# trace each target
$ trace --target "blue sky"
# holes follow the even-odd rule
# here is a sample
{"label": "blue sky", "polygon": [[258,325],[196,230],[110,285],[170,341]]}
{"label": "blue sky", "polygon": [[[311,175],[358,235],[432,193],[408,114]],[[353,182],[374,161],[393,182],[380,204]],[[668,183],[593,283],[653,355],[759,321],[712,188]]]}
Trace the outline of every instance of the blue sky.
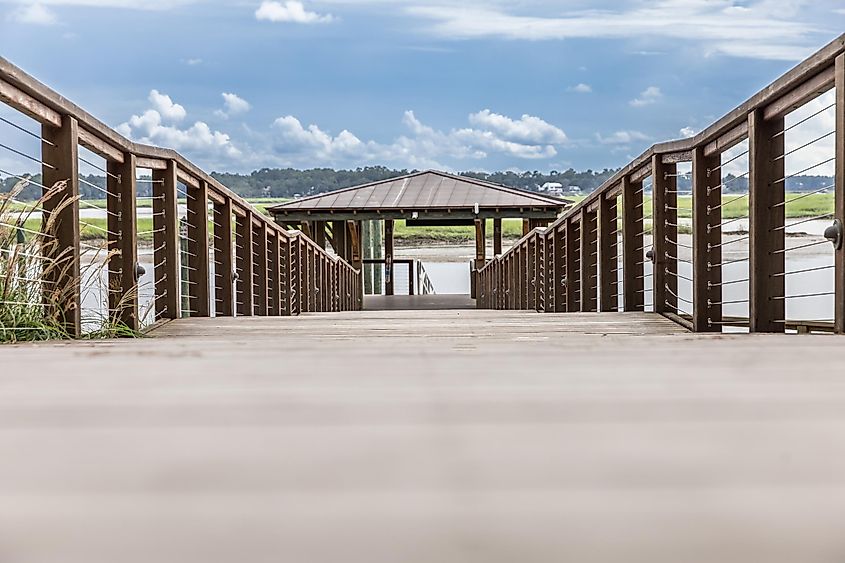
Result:
{"label": "blue sky", "polygon": [[326,1],[56,0],[0,2],[2,55],[135,140],[174,148],[207,169],[244,172],[263,167],[354,167],[373,164],[455,170],[503,170],[597,169],[620,166],[654,142],[681,137],[706,126],[845,30],[845,6],[841,0],[722,0],[518,1],[342,0]]}

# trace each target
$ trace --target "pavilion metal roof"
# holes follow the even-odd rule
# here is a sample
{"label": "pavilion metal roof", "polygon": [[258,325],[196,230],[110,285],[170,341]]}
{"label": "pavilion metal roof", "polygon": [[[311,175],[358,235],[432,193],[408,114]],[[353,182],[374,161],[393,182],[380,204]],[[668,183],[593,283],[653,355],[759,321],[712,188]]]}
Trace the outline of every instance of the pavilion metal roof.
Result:
{"label": "pavilion metal roof", "polygon": [[570,206],[572,202],[479,180],[436,171],[424,171],[404,176],[347,188],[303,198],[269,208],[273,214],[280,216],[317,213],[372,212],[435,212],[443,210],[473,210],[477,204],[479,210],[516,211],[529,209],[558,212]]}

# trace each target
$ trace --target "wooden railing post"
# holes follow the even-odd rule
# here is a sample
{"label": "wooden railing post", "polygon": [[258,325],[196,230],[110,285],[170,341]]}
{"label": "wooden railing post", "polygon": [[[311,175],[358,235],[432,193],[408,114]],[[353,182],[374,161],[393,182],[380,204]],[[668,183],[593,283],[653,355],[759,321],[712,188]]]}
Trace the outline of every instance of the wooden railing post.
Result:
{"label": "wooden railing post", "polygon": [[297,233],[289,239],[289,279],[290,303],[291,315],[295,316],[300,314],[302,310],[301,305],[301,293],[302,289],[301,282],[302,269],[301,268],[300,245],[301,235]]}
{"label": "wooden railing post", "polygon": [[678,295],[678,259],[677,164],[673,163],[669,164],[663,163],[662,155],[657,154],[652,157],[653,238],[652,250],[654,311],[658,313],[678,313],[678,302],[675,296]]}
{"label": "wooden railing post", "polygon": [[644,291],[644,253],[642,249],[644,240],[643,230],[645,230],[643,210],[643,194],[640,183],[634,184],[627,175],[622,178],[623,210],[623,284],[624,308],[626,312],[644,311],[645,296]]}
{"label": "wooden railing post", "polygon": [[272,316],[281,316],[281,305],[280,258],[280,248],[279,239],[281,235],[277,230],[273,229],[268,235],[268,314]]}
{"label": "wooden railing post", "polygon": [[785,240],[783,228],[785,224],[785,182],[781,181],[784,176],[784,118],[766,120],[761,109],[750,112],[748,125],[749,155],[750,283],[750,332],[785,332]]}
{"label": "wooden railing post", "polygon": [[528,308],[528,255],[528,248],[524,242],[519,245],[519,260],[516,268],[519,270],[519,304],[517,305],[517,309],[524,310]]}
{"label": "wooden railing post", "polygon": [[618,246],[617,225],[618,221],[617,212],[617,197],[608,199],[605,194],[599,194],[599,248],[600,267],[599,278],[601,286],[600,291],[600,311],[606,312],[618,311],[618,257],[617,250]]}
{"label": "wooden railing post", "polygon": [[538,263],[537,257],[538,241],[537,233],[532,231],[531,237],[526,246],[526,260],[527,264],[526,273],[528,282],[527,285],[527,296],[526,309],[531,310],[536,310],[538,297],[538,271],[537,267]]}
{"label": "wooden railing post", "polygon": [[580,236],[580,219],[574,216],[570,216],[566,221],[566,251],[566,312],[577,312],[581,310],[581,294],[580,281],[581,277]]}
{"label": "wooden railing post", "polygon": [[581,212],[581,230],[580,245],[581,267],[580,274],[581,312],[596,312],[598,303],[598,240],[597,213],[584,207]]}
{"label": "wooden railing post", "polygon": [[542,265],[542,282],[541,286],[542,292],[542,311],[548,313],[553,312],[554,308],[554,298],[552,294],[554,282],[553,247],[553,230],[549,229],[541,239],[543,260]]}
{"label": "wooden railing post", "polygon": [[[835,86],[836,108],[835,126],[836,130],[835,153],[835,220],[839,222],[840,239],[845,238],[845,183],[845,54],[837,57],[835,63]],[[845,241],[840,240],[835,252],[835,333],[845,334]]]}
{"label": "wooden railing post", "polygon": [[206,182],[201,180],[197,188],[188,186],[188,199],[187,203],[188,215],[188,261],[190,269],[188,273],[190,302],[190,316],[199,317],[210,317],[209,270],[208,207],[208,186]]}
{"label": "wooden railing post", "polygon": [[288,316],[292,315],[291,304],[291,266],[290,262],[291,256],[291,241],[287,232],[283,232],[278,235],[279,253],[279,277],[280,293],[279,297],[280,301],[280,314],[284,316]]}
{"label": "wooden railing post", "polygon": [[[43,201],[42,230],[45,237],[44,254],[46,265],[44,273],[45,302],[50,312],[58,318],[71,337],[81,336],[81,314],[80,245],[79,220],[78,124],[75,118],[63,115],[61,127],[42,125],[42,182],[51,195]],[[53,193],[51,189],[59,182],[66,182],[64,189]],[[53,221],[54,227],[48,231],[48,221]]]}
{"label": "wooden railing post", "polygon": [[234,270],[233,257],[232,200],[225,196],[223,203],[215,202],[213,208],[214,251],[215,267],[215,310],[217,316],[233,316],[235,312]]}
{"label": "wooden railing post", "polygon": [[255,246],[255,252],[253,256],[255,261],[256,293],[256,307],[258,316],[267,316],[268,312],[269,263],[268,256],[268,239],[267,226],[260,221],[258,225],[253,224],[253,235]]}
{"label": "wooden railing post", "polygon": [[549,294],[552,301],[551,312],[564,312],[565,310],[565,229],[565,224],[554,226],[551,235],[551,262],[550,273]]}
{"label": "wooden railing post", "polygon": [[254,315],[253,300],[253,261],[252,257],[253,249],[252,220],[248,211],[240,211],[244,214],[236,214],[236,231],[237,235],[236,254],[236,262],[238,275],[237,288],[237,312],[239,316],[250,316]]}
{"label": "wooden railing post", "polygon": [[123,153],[123,164],[111,160],[107,162],[107,235],[109,255],[109,313],[112,320],[123,324],[131,330],[138,330],[140,326],[138,315],[138,284],[136,269],[138,265],[136,207],[136,157],[130,153]]}
{"label": "wooden railing post", "polygon": [[297,314],[301,314],[310,310],[309,305],[309,296],[308,275],[309,271],[308,262],[306,238],[304,234],[300,233],[297,238],[297,243],[296,248],[298,269],[297,284]]}
{"label": "wooden railing post", "polygon": [[722,332],[722,291],[721,180],[721,154],[706,157],[702,146],[693,149],[692,177],[693,205],[693,327],[696,332]]}
{"label": "wooden railing post", "polygon": [[303,304],[303,312],[313,312],[315,309],[315,299],[313,265],[311,249],[311,245],[305,240],[303,240]]}
{"label": "wooden railing post", "polygon": [[179,257],[180,253],[178,200],[177,195],[177,163],[169,159],[166,170],[153,170],[153,233],[154,257],[155,301],[156,319],[177,319],[181,317],[180,279]]}

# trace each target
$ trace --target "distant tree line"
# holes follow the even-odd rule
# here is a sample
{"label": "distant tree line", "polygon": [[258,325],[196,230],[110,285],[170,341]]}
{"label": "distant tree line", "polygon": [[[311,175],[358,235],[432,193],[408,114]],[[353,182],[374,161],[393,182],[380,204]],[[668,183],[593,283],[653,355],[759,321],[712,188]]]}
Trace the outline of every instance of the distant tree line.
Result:
{"label": "distant tree line", "polygon": [[[297,198],[406,175],[416,171],[405,169],[391,169],[380,165],[349,170],[335,170],[327,168],[320,168],[305,170],[264,168],[248,174],[238,174],[213,172],[212,176],[239,195],[249,198],[265,197],[282,198]],[[609,169],[598,171],[590,170],[579,172],[571,168],[565,171],[537,172],[461,172],[460,175],[529,191],[538,191],[540,187],[548,183],[560,184],[565,190],[577,186],[583,194],[589,194],[601,185],[617,171]],[[793,192],[806,192],[818,190],[833,184],[833,178],[824,176],[799,176],[788,179],[787,190]],[[86,199],[105,199],[106,178],[102,176],[88,175],[80,177],[85,181],[80,183],[80,195]],[[748,189],[747,176],[726,175],[724,193],[745,193]],[[41,195],[41,174],[31,175],[32,181],[17,198],[32,201]],[[0,181],[3,193],[8,193],[20,179],[7,177]],[[151,195],[152,184],[139,180],[138,195],[143,198]],[[679,191],[688,191],[692,188],[689,176],[679,176],[678,181]]]}
{"label": "distant tree line", "polygon": [[[352,170],[314,169],[307,170],[285,169],[261,169],[248,174],[212,173],[212,176],[237,193],[249,197],[279,197],[290,198],[307,196],[343,188],[370,183],[406,175],[417,171],[405,169],[390,169],[379,165]],[[530,191],[538,191],[540,187],[547,183],[559,183],[564,187],[577,186],[585,193],[589,193],[599,186],[616,171],[612,170],[576,172],[573,168],[563,172],[553,171],[549,173],[533,172],[500,172],[490,173],[469,171],[460,173],[460,175]]]}

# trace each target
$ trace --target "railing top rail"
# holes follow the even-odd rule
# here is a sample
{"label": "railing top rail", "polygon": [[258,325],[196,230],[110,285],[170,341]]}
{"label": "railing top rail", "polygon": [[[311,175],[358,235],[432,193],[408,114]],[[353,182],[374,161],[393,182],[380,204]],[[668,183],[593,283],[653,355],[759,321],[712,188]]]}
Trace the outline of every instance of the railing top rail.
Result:
{"label": "railing top rail", "polygon": [[550,226],[555,227],[587,206],[593,205],[606,192],[618,188],[623,179],[650,166],[652,158],[656,155],[677,154],[679,161],[691,160],[689,156],[680,153],[688,153],[696,148],[716,143],[714,150],[723,151],[731,146],[720,146],[719,140],[726,135],[733,144],[747,137],[747,131],[743,131],[749,113],[759,109],[772,108],[772,112],[787,113],[795,106],[808,102],[834,87],[834,69],[836,58],[845,52],[845,34],[843,34],[702,131],[693,137],[663,142],[654,144],[622,168],[581,202],[572,207]]}

